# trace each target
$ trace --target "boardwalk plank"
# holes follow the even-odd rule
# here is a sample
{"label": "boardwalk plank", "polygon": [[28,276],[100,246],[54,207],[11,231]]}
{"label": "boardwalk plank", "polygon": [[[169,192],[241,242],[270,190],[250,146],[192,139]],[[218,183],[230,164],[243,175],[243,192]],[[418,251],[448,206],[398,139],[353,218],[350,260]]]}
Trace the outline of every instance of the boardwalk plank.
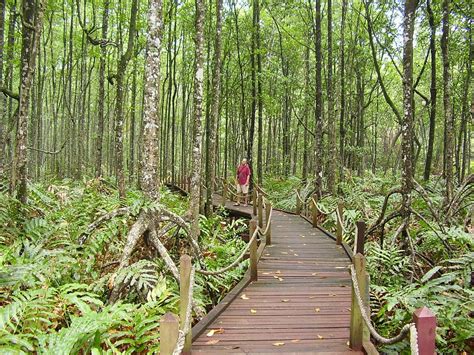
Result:
{"label": "boardwalk plank", "polygon": [[[250,354],[296,353],[319,354],[343,354],[354,353],[348,347],[351,299],[351,282],[348,267],[350,261],[342,247],[336,245],[334,240],[321,231],[313,228],[307,221],[298,216],[274,210],[272,222],[272,245],[266,248],[258,264],[258,281],[248,283],[237,296],[193,341],[193,353],[220,354]],[[251,214],[251,207],[233,206],[229,202],[225,207],[243,214]],[[225,332],[208,337],[208,330],[222,328]]]}

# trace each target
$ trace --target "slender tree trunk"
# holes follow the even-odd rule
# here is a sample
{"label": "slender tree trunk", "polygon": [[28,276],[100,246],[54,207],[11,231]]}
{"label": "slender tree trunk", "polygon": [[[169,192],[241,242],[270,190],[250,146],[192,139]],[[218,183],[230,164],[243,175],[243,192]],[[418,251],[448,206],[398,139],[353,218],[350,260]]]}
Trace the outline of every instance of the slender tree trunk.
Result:
{"label": "slender tree trunk", "polygon": [[28,138],[27,140],[29,111],[30,93],[35,69],[36,59],[41,34],[44,11],[44,4],[42,0],[37,3],[33,0],[24,0],[22,4],[22,41],[21,64],[21,73],[19,97],[19,107],[18,122],[15,155],[13,162],[11,185],[11,190],[16,192],[16,196],[22,203],[26,203],[27,199],[27,150]]}
{"label": "slender tree trunk", "polygon": [[[308,166],[309,162],[308,155],[309,148],[308,125],[308,117],[310,114],[310,94],[311,96],[310,87],[310,48],[309,43],[305,50],[305,91],[304,114],[304,119],[305,127],[303,135],[303,156],[302,175],[302,179],[303,183],[306,183],[308,175]],[[310,34],[308,32],[308,43],[310,38]]]}
{"label": "slender tree trunk", "polygon": [[259,0],[256,3],[257,7],[256,16],[257,17],[256,26],[256,45],[257,53],[256,57],[257,61],[257,97],[258,119],[258,135],[257,158],[257,180],[260,185],[264,184],[263,183],[263,117],[263,111],[262,88],[262,61],[261,48],[260,25],[260,5]]}
{"label": "slender tree trunk", "polygon": [[451,200],[453,192],[453,167],[454,133],[454,117],[452,112],[451,93],[451,80],[449,54],[449,37],[450,25],[449,21],[450,9],[450,0],[443,0],[443,10],[441,47],[443,63],[443,98],[444,110],[445,132],[445,145],[444,149],[445,161],[445,176],[446,182],[445,199],[445,203],[449,203]]}
{"label": "slender tree trunk", "polygon": [[[0,116],[1,114],[0,123],[0,176],[4,177],[4,173],[5,145],[6,132],[4,132],[4,128],[7,126],[6,123],[8,119],[6,115],[6,105],[7,101],[4,95],[0,93]],[[5,0],[0,0],[0,88],[7,86],[4,84],[3,75],[4,51],[4,40],[5,18]]]}
{"label": "slender tree trunk", "polygon": [[322,60],[321,37],[321,0],[316,0],[316,11],[315,15],[316,19],[315,30],[315,41],[316,63],[316,89],[315,112],[315,161],[315,185],[316,193],[320,196],[322,192],[322,165],[323,143],[323,128],[322,105]]}
{"label": "slender tree trunk", "polygon": [[147,54],[145,72],[144,105],[143,128],[143,137],[141,169],[140,177],[141,187],[148,198],[155,199],[159,199],[159,147],[160,115],[160,110],[157,104],[160,102],[160,61],[162,28],[162,4],[161,0],[151,0],[149,5],[148,16],[147,49]]}
{"label": "slender tree trunk", "polygon": [[427,152],[425,164],[424,175],[424,179],[425,181],[429,180],[431,172],[432,161],[434,144],[435,135],[436,117],[436,103],[437,97],[436,74],[436,28],[434,20],[434,15],[431,6],[431,1],[427,0],[427,5],[428,19],[431,33],[430,38],[431,69],[430,101],[430,109],[429,132]]}
{"label": "slender tree trunk", "polygon": [[327,12],[327,36],[328,46],[327,52],[328,56],[327,61],[327,71],[328,69],[327,84],[328,116],[328,171],[327,175],[328,181],[328,190],[332,195],[335,191],[336,169],[336,159],[334,159],[336,152],[336,125],[334,112],[333,77],[333,55],[332,32],[332,0],[328,0],[327,7],[328,5]]}
{"label": "slender tree trunk", "polygon": [[212,198],[214,187],[214,182],[216,174],[217,148],[216,140],[219,121],[220,87],[221,89],[221,44],[222,22],[222,0],[216,0],[216,27],[214,48],[213,63],[212,93],[211,98],[211,108],[210,121],[208,125],[208,141],[206,165],[206,185],[207,189],[206,204],[206,215],[209,216],[212,212]]}
{"label": "slender tree trunk", "polygon": [[[102,156],[103,146],[104,124],[105,118],[104,114],[105,96],[105,75],[107,55],[106,46],[102,46],[101,49],[99,72],[98,105],[97,129],[96,144],[95,171],[95,176],[98,177],[102,175]],[[102,39],[106,40],[108,33],[109,0],[105,0],[102,18]]]}
{"label": "slender tree trunk", "polygon": [[194,121],[192,139],[192,168],[190,192],[190,205],[189,207],[191,215],[191,236],[196,240],[198,239],[200,230],[199,229],[200,190],[201,186],[201,172],[202,150],[202,111],[204,72],[203,64],[204,58],[203,49],[204,51],[204,13],[205,9],[204,4],[204,0],[195,0],[195,8],[196,12],[195,17],[195,65],[194,88],[194,94],[193,98],[194,106]]}
{"label": "slender tree trunk", "polygon": [[403,75],[404,113],[402,127],[402,159],[403,163],[402,176],[402,216],[409,219],[411,204],[411,195],[413,187],[413,96],[413,37],[415,17],[416,0],[405,0],[403,28]]}
{"label": "slender tree trunk", "polygon": [[[254,140],[255,126],[257,103],[257,94],[256,63],[256,35],[258,23],[257,22],[258,18],[259,6],[259,0],[252,0],[253,20],[252,25],[251,48],[251,85],[252,89],[251,114],[250,118],[248,135],[247,156],[248,162],[251,170],[253,171],[253,148]],[[250,182],[251,186],[252,184],[253,178]]]}
{"label": "slender tree trunk", "polygon": [[340,56],[340,105],[339,128],[339,180],[341,183],[344,179],[344,161],[345,157],[344,148],[345,131],[344,127],[345,115],[345,97],[346,93],[345,84],[345,23],[347,7],[347,0],[342,0],[341,28],[340,37],[341,35],[340,44],[341,49]]}
{"label": "slender tree trunk", "polygon": [[123,163],[124,159],[123,154],[123,136],[124,114],[123,110],[125,89],[125,85],[124,80],[127,67],[132,55],[134,46],[134,42],[136,35],[136,25],[138,4],[138,0],[132,0],[129,28],[127,48],[124,54],[121,55],[117,68],[116,79],[116,88],[115,125],[115,169],[120,197],[125,198],[125,180],[123,168]]}

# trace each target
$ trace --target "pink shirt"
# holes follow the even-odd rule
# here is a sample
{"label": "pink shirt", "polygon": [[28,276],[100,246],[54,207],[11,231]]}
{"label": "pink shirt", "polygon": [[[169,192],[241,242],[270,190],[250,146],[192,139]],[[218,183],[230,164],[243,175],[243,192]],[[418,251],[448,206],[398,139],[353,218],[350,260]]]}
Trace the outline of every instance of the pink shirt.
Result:
{"label": "pink shirt", "polygon": [[241,165],[238,167],[237,174],[238,181],[240,185],[245,185],[247,182],[247,180],[251,173],[250,169],[247,163],[246,165]]}

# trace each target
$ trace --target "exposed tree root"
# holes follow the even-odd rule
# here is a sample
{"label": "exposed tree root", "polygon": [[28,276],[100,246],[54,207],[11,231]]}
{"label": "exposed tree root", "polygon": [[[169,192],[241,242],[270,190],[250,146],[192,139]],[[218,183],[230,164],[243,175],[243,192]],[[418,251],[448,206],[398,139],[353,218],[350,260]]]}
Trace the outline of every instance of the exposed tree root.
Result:
{"label": "exposed tree root", "polygon": [[100,217],[88,226],[85,232],[82,233],[78,239],[78,244],[82,246],[92,232],[105,222],[118,216],[120,216],[125,215],[130,213],[130,207],[123,207],[112,211]]}
{"label": "exposed tree root", "polygon": [[400,215],[400,209],[397,210],[391,213],[388,217],[384,219],[385,214],[388,206],[388,202],[390,197],[395,194],[401,194],[402,192],[401,188],[400,187],[396,187],[388,192],[384,199],[381,212],[378,219],[377,219],[371,227],[367,229],[366,235],[370,234],[371,233],[376,230],[379,226],[383,226],[390,220]]}

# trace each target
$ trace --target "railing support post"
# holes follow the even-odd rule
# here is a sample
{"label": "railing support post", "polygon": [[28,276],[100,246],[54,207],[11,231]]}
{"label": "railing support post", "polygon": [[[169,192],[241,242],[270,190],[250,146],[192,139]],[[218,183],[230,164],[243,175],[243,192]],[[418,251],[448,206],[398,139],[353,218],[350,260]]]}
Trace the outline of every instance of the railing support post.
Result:
{"label": "railing support post", "polygon": [[301,201],[299,197],[300,195],[300,189],[297,190],[296,199],[296,214],[299,215],[301,214]]}
{"label": "railing support post", "polygon": [[266,245],[271,245],[271,225],[270,214],[272,209],[272,205],[271,203],[267,201],[265,208],[266,216],[266,220],[265,218],[266,224],[266,228],[264,229],[267,229],[266,238]]}
{"label": "railing support post", "polygon": [[222,197],[222,206],[225,207],[227,194],[228,184],[227,186],[227,181],[224,181]]}
{"label": "railing support post", "polygon": [[252,198],[253,214],[255,217],[257,214],[257,194],[255,186],[253,186],[252,194]]}
{"label": "railing support post", "polygon": [[170,312],[167,312],[161,317],[160,322],[160,355],[171,355],[176,345],[178,337],[179,323],[177,316]]}
{"label": "railing support post", "polygon": [[249,248],[250,258],[250,280],[253,281],[257,281],[258,279],[257,264],[257,241],[256,237],[253,241],[251,239],[257,227],[257,222],[255,219],[251,219],[249,225],[249,233],[250,243],[251,243]]}
{"label": "railing support post", "polygon": [[258,209],[257,213],[258,217],[258,224],[260,228],[263,228],[263,197],[261,193],[259,194],[258,195]]}
{"label": "railing support post", "polygon": [[355,247],[355,254],[359,253],[363,255],[364,255],[365,231],[366,233],[366,224],[364,221],[360,220],[356,222],[357,227],[357,231]]}
{"label": "railing support post", "polygon": [[313,203],[312,218],[312,222],[313,228],[316,228],[318,223],[318,212],[317,205],[318,199],[317,194],[314,194],[313,198],[314,202]]}
{"label": "railing support post", "polygon": [[[191,261],[191,257],[185,254],[180,257],[180,319],[181,323],[180,328],[182,330],[185,328],[186,314],[189,302],[193,302],[189,297],[190,282],[191,268],[192,268]],[[185,342],[182,353],[184,354],[188,354],[191,352],[192,338],[192,333],[193,332],[189,331],[185,338]]]}
{"label": "railing support post", "polygon": [[419,355],[431,355],[435,354],[436,346],[435,348],[436,325],[436,316],[428,307],[423,307],[416,310],[413,315],[413,321],[415,324],[417,330],[418,340],[418,347]]}
{"label": "railing support post", "polygon": [[[363,347],[363,335],[364,325],[363,320],[354,289],[352,286],[351,322],[350,325],[350,348],[357,351],[361,351]],[[361,295],[362,300],[364,301],[365,289],[366,289],[365,264],[365,257],[359,253],[354,256],[354,266],[356,273],[356,277]]]}
{"label": "railing support post", "polygon": [[337,221],[336,230],[336,242],[337,246],[342,244],[343,236],[343,209],[343,202],[339,201],[337,205],[337,213],[336,217]]}

